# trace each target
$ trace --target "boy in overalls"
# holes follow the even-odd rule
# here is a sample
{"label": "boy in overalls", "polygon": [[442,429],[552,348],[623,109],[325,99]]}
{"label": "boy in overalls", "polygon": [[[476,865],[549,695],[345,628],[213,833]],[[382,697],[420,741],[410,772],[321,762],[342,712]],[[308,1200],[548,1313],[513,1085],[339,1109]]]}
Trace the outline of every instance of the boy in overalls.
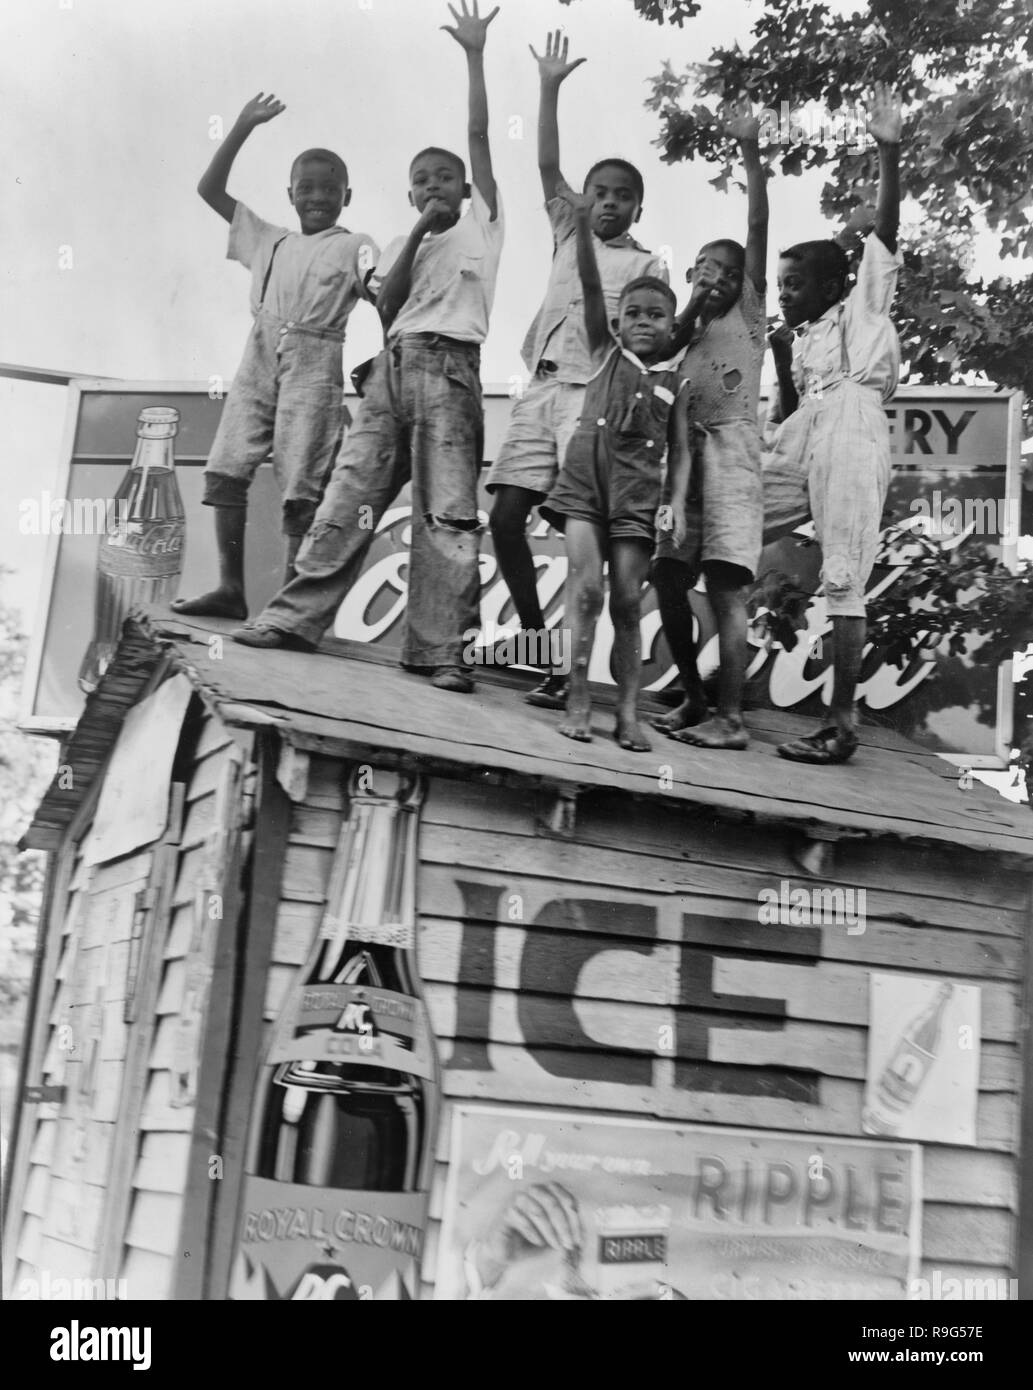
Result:
{"label": "boy in overalls", "polygon": [[344,425],[342,349],[348,317],[360,298],[370,298],[368,287],[379,251],[371,237],[337,226],[337,219],[352,197],[345,163],[330,150],[314,149],[300,154],[292,164],[288,196],[300,219],[300,234],[266,222],[225,190],[234,159],[252,130],[286,109],[274,96],[260,94],[245,105],[197,186],[202,199],[231,225],[227,255],[252,270],[251,307],[255,322],[225,405],[205,471],[204,505],[214,507],[219,569],[218,587],[202,596],[174,601],[172,608],[182,614],[245,618],[244,547],[249,487],[259,465],[270,457],[283,498],[283,528],[287,543],[286,574],[291,577],[297,548],[315,515]]}
{"label": "boy in overalls", "polygon": [[833,686],[829,726],[778,747],[778,754],[790,760],[819,764],[843,763],[852,756],[858,744],[854,698],[866,640],[865,589],[878,549],[881,518],[891,471],[889,430],[883,406],[896,390],[900,360],[899,340],[889,316],[902,259],[898,251],[900,97],[881,84],[876,90],[867,127],[878,143],[880,174],[874,228],[866,241],[854,289],[842,297],[848,266],[846,253],[833,241],[804,242],[781,253],[778,272],[779,302],[786,325],[770,336],[780,388],[771,419],[781,422],[764,467],[765,540],[786,534],[810,514],[822,549],[824,594],[833,629]]}

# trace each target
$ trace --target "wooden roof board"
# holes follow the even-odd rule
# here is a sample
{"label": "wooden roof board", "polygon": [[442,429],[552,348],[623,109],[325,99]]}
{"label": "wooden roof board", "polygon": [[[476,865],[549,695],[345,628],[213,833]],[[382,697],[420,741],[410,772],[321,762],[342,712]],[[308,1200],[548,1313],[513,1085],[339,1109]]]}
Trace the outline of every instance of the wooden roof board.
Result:
{"label": "wooden roof board", "polygon": [[[610,738],[611,713],[601,708],[593,722],[594,738],[588,745],[568,741],[556,732],[556,715],[528,706],[518,695],[528,681],[512,674],[483,670],[473,696],[441,692],[360,644],[329,642],[316,654],[251,649],[225,639],[220,650],[209,641],[213,634],[227,635],[234,623],[188,620],[156,611],[140,619],[138,630],[151,634],[231,724],[275,723],[295,742],[328,747],[384,750],[435,766],[501,774],[528,781],[621,789],[632,794],[713,807],[719,812],[847,834],[886,835],[1021,857],[1033,863],[1033,815],[977,782],[964,791],[941,759],[895,734],[864,726],[858,753],[847,765],[815,768],[778,759],[773,748],[787,736],[811,730],[814,721],[778,711],[753,711],[746,716],[754,739],[746,752],[697,750],[655,734],[652,753],[625,753]],[[671,787],[661,786],[664,767],[670,768]]]}

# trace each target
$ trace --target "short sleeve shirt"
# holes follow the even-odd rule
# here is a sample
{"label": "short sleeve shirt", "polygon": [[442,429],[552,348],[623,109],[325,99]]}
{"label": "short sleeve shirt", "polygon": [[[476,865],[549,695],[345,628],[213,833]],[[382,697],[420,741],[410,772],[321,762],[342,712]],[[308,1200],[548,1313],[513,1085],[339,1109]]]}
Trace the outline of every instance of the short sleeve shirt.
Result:
{"label": "short sleeve shirt", "polygon": [[[583,292],[577,266],[576,218],[568,203],[559,196],[545,203],[554,241],[553,262],[544,300],[527,333],[521,353],[526,367],[533,374],[542,358],[556,363],[558,368],[553,379],[572,384],[586,384],[594,370],[585,324]],[[609,320],[617,317],[621,292],[628,281],[649,274],[669,283],[667,270],[660,258],[637,243],[627,232],[607,242],[592,234]]]}
{"label": "short sleeve shirt", "polygon": [[[238,200],[230,228],[227,255],[252,271],[251,310],[255,315],[260,307],[284,321],[344,335],[347,320],[358,299],[371,297],[367,286],[379,255],[376,243],[368,236],[335,226],[309,236],[267,222]],[[263,301],[262,289],[272,258],[272,269]]]}
{"label": "short sleeve shirt", "polygon": [[748,275],[744,274],[741,296],[727,312],[708,321],[696,332],[683,360],[682,369],[689,382],[687,400],[689,415],[693,421],[704,426],[738,420],[758,421],[760,380],[766,348],[766,307],[764,294],[756,289]]}
{"label": "short sleeve shirt", "polygon": [[[430,233],[422,239],[414,260],[410,292],[387,333],[389,343],[405,333],[436,333],[465,342],[482,343],[488,330],[504,236],[501,195],[496,191],[497,217],[492,221],[489,207],[475,185],[469,209],[454,226],[441,233]],[[408,240],[398,236],[387,245],[370,285],[377,291]]]}
{"label": "short sleeve shirt", "polygon": [[865,243],[855,286],[846,297],[800,331],[793,344],[793,378],[800,394],[816,394],[816,386],[828,386],[845,377],[876,390],[885,402],[891,398],[897,386],[900,363],[900,349],[897,333],[889,316],[902,257],[899,251],[892,254],[873,231]]}

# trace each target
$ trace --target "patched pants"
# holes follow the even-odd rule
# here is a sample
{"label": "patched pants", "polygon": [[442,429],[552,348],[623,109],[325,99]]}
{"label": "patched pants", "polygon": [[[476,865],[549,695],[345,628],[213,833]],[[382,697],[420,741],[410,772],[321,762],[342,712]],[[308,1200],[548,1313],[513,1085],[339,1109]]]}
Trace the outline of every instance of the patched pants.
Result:
{"label": "patched pants", "polygon": [[297,577],[280,591],[254,623],[319,641],[359,574],[381,517],[407,482],[412,484],[412,534],[401,664],[417,668],[461,664],[465,632],[479,627],[479,548],[481,528],[477,508],[477,481],[483,454],[483,412],[479,374],[479,346],[426,335],[412,335],[381,351],[367,379],[360,409],[340,451],[322,501],[295,562]]}
{"label": "patched pants", "polygon": [[297,329],[268,314],[259,312],[226,402],[205,471],[205,505],[246,508],[248,490],[257,468],[270,457],[283,500],[283,532],[289,535],[304,535],[314,517],[338,449],[345,420],[343,393],[342,348],[341,338]]}
{"label": "patched pants", "polygon": [[865,590],[878,553],[881,519],[891,475],[889,428],[878,392],[845,378],[824,389],[820,397],[803,396],[796,411],[780,425],[763,465],[765,542],[779,538],[812,516],[823,559],[822,578],[828,613],[833,616],[865,616]]}

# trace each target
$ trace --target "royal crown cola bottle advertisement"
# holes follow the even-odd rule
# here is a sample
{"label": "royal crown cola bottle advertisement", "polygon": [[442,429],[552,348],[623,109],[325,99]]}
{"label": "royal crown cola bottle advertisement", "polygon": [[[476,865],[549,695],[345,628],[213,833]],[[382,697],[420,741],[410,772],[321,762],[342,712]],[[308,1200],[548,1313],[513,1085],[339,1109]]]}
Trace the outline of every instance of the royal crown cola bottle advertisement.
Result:
{"label": "royal crown cola bottle advertisement", "polygon": [[415,1298],[426,1222],[439,1096],[437,1059],[416,965],[415,880],[418,814],[423,788],[418,779],[362,768],[352,774],[348,813],[338,842],[322,926],[276,1023],[256,1095],[230,1295],[233,1299],[382,1300]]}

